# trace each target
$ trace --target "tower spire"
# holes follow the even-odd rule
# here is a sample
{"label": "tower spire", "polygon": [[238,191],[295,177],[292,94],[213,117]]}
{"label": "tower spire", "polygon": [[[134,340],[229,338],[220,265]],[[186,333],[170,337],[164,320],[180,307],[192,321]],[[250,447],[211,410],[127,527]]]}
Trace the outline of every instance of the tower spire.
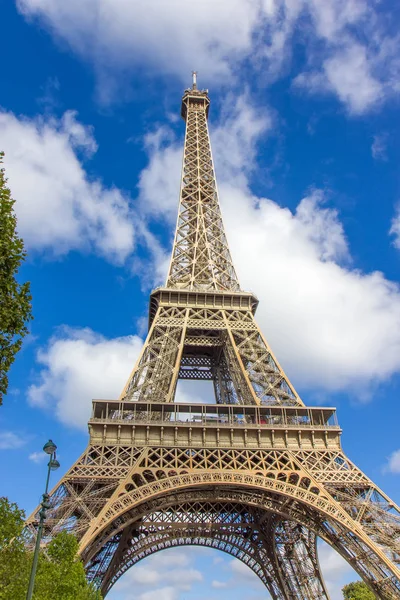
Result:
{"label": "tower spire", "polygon": [[240,288],[225,234],[220,208],[207,121],[210,102],[207,90],[197,90],[197,73],[193,71],[193,87],[186,90],[183,96],[181,113],[186,122],[186,130],[180,192],[180,199],[175,237],[167,283],[167,287],[194,290],[240,291]]}

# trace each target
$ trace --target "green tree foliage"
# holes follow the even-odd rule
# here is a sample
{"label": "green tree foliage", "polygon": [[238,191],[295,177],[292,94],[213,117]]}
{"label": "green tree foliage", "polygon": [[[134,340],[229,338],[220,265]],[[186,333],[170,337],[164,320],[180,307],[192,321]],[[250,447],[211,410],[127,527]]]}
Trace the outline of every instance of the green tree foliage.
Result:
{"label": "green tree foliage", "polygon": [[[46,554],[40,553],[34,589],[33,600],[101,600],[101,594],[87,583],[83,566],[77,555],[78,543],[73,535],[63,532],[56,536],[48,546]],[[23,535],[24,519],[24,514],[16,504],[11,503],[5,498],[0,498],[0,600],[25,600],[27,591],[33,555],[25,547]]]}
{"label": "green tree foliage", "polygon": [[360,581],[356,581],[358,582],[353,582],[347,585],[342,588],[343,596],[345,600],[375,600],[377,598],[364,582]]}
{"label": "green tree foliage", "polygon": [[[8,388],[8,372],[22,344],[22,340],[28,332],[27,323],[32,319],[30,285],[29,283],[19,284],[16,278],[19,268],[26,255],[22,239],[18,237],[16,229],[17,222],[13,207],[15,202],[11,197],[10,191],[6,184],[5,172],[1,167],[0,172],[0,405]],[[5,154],[0,151],[0,165]]]}

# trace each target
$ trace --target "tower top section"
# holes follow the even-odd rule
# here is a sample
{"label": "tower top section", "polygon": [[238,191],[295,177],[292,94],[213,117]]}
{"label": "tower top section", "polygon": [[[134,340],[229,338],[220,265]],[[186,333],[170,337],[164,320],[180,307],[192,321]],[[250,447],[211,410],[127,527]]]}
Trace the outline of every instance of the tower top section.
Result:
{"label": "tower top section", "polygon": [[184,91],[181,112],[186,124],[186,129],[179,204],[176,233],[167,282],[167,288],[191,291],[240,292],[240,288],[228,246],[220,209],[207,120],[210,102],[207,90],[198,90],[197,85],[197,73],[193,72],[192,87]]}
{"label": "tower top section", "polygon": [[197,72],[193,70],[192,75],[192,87],[185,90],[184,94],[182,98],[181,113],[182,118],[186,121],[187,117],[187,113],[189,106],[193,107],[200,106],[205,108],[206,116],[208,117],[209,108],[210,102],[208,95],[208,90],[198,90],[197,85]]}

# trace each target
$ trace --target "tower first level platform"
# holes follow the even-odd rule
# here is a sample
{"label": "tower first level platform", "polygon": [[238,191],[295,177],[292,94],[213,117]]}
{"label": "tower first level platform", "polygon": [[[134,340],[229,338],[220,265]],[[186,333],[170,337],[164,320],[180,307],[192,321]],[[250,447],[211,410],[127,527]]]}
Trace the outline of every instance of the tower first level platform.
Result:
{"label": "tower first level platform", "polygon": [[239,405],[171,403],[152,403],[95,400],[89,424],[90,439],[93,444],[112,443],[119,444],[172,446],[179,445],[190,447],[223,447],[234,446],[242,448],[284,448],[294,450],[310,449],[314,448],[340,450],[340,440],[341,430],[337,422],[335,408],[321,408]]}

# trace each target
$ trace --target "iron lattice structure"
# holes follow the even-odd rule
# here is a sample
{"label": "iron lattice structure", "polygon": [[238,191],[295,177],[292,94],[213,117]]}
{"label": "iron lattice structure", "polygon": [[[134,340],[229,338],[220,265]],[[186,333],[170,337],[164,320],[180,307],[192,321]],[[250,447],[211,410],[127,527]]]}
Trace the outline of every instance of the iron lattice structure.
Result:
{"label": "iron lattice structure", "polygon": [[[262,580],[274,600],[313,600],[329,598],[319,566],[316,541],[318,536],[339,551],[381,600],[400,599],[400,509],[344,455],[334,408],[307,408],[292,386],[264,338],[254,318],[258,302],[254,296],[241,290],[234,268],[221,217],[207,123],[209,100],[207,91],[198,90],[194,78],[193,87],[185,91],[182,101],[182,116],[187,121],[178,220],[166,287],[155,290],[150,296],[149,329],[146,342],[119,400],[95,400],[89,424],[90,441],[87,449],[53,490],[46,533],[48,539],[62,529],[74,532],[80,541],[80,553],[89,578],[106,594],[125,571],[146,556],[168,547],[194,544],[214,547],[240,559]],[[178,379],[213,381],[216,403],[177,404],[174,400]],[[34,530],[37,512],[28,519],[28,526]]]}

